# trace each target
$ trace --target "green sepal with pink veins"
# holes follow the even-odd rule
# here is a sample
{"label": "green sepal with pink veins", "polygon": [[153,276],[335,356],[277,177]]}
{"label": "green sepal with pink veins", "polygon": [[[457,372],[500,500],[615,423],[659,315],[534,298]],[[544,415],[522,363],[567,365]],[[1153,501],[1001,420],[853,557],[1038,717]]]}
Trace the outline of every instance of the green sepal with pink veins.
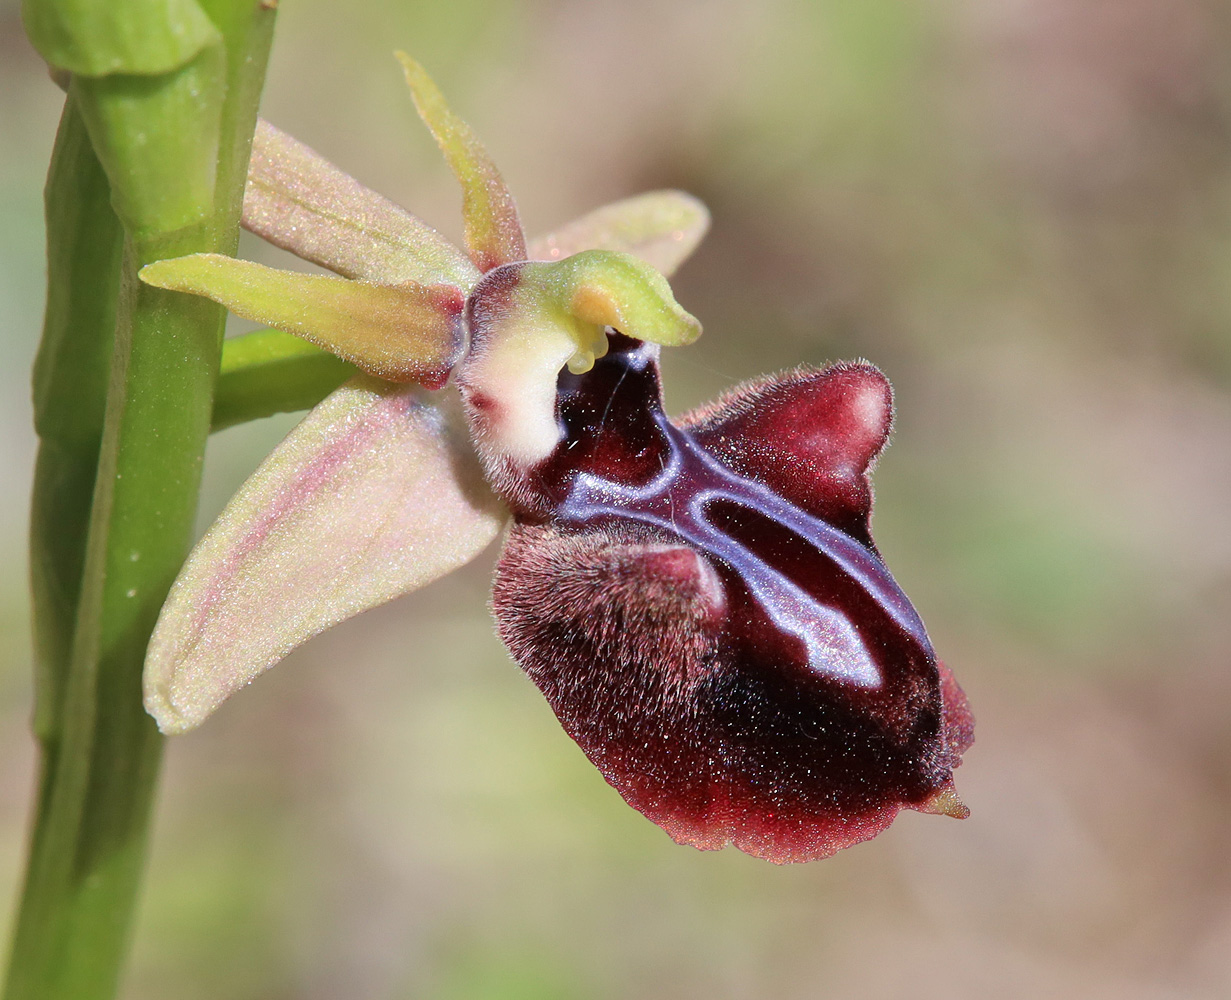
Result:
{"label": "green sepal with pink veins", "polygon": [[227,698],[308,638],[360,612],[425,585],[470,560],[497,536],[506,515],[447,415],[420,390],[358,376],[317,406],[245,483],[189,557],[168,598],[149,647],[145,676],[145,703],[165,733],[194,729]]}

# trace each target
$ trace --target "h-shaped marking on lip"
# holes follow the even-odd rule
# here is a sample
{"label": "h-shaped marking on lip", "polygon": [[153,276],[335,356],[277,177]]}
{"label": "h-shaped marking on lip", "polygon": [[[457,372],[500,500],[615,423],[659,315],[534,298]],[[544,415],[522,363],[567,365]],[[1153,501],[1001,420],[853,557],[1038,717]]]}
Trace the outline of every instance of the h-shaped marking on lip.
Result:
{"label": "h-shaped marking on lip", "polygon": [[[743,579],[756,600],[779,628],[803,641],[811,669],[861,688],[876,689],[884,680],[852,622],[842,612],[817,601],[792,580],[710,522],[705,508],[713,501],[723,500],[758,510],[804,539],[814,539],[820,550],[869,593],[906,633],[926,649],[931,649],[924,626],[915,609],[879,559],[861,544],[825,521],[808,514],[759,483],[736,474],[701,449],[659,411],[654,416],[667,441],[670,458],[660,473],[643,486],[627,486],[588,472],[579,473],[558,513],[567,520],[584,520],[607,515],[635,520],[668,530],[728,563]],[[672,485],[683,472],[706,484],[680,505],[672,492]]]}

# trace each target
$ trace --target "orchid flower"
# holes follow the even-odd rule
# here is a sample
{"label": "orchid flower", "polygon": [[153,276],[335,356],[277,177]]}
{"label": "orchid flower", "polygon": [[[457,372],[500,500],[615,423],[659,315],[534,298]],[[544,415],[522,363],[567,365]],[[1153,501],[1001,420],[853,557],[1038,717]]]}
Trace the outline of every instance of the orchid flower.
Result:
{"label": "orchid flower", "polygon": [[963,693],[934,652],[921,619],[882,561],[870,535],[870,468],[889,437],[892,409],[890,383],[866,362],[800,369],[738,386],[711,405],[672,421],[664,414],[659,383],[659,348],[691,343],[700,324],[677,304],[665,278],[687,257],[709,226],[705,208],[685,193],[658,191],[602,208],[543,239],[527,242],[513,201],[485,149],[415,61],[400,55],[416,106],[462,186],[465,252],[265,122],[258,127],[244,207],[245,227],[339,276],[296,274],[211,254],[152,263],[140,273],[146,283],[209,297],[238,314],[304,337],[364,370],[318,405],[246,482],[191,555],[169,595],[148,650],[145,703],[164,733],[185,732],[306,639],[351,616],[424,585],[471,560],[507,526],[491,602],[500,636],[576,742],[623,798],[681,843],[712,850],[728,844],[774,862],[812,860],[876,835],[904,808],[964,817],[951,775],[973,736]]}

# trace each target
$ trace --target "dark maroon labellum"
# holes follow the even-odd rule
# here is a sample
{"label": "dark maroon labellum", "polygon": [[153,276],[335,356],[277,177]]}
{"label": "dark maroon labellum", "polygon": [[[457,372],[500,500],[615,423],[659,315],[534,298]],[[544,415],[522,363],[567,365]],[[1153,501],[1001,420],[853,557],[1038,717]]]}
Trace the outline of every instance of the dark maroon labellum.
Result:
{"label": "dark maroon labellum", "polygon": [[904,807],[965,815],[952,786],[952,770],[971,741],[972,722],[960,689],[938,661],[919,616],[881,560],[868,531],[872,496],[866,471],[889,435],[891,388],[877,369],[862,363],[799,371],[741,386],[715,404],[674,424],[663,414],[656,349],[615,333],[609,354],[584,375],[561,374],[557,400],[562,440],[550,457],[506,491],[518,514],[498,569],[493,602],[501,637],[551,704],[564,727],[625,799],[679,841],[704,848],[736,847],[775,862],[812,860],[875,835]]}

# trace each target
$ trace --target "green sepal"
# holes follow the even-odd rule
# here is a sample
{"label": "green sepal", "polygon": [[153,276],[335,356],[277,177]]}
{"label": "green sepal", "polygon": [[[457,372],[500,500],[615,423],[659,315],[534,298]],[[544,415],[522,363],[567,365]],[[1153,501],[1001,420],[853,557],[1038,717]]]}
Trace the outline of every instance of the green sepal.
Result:
{"label": "green sepal", "polygon": [[427,584],[471,560],[495,538],[509,515],[487,486],[457,420],[418,387],[390,385],[361,375],[331,394],[300,423],[247,480],[187,559],[162,609],[148,649],[144,672],[145,705],[164,733],[180,733],[196,727],[225,700],[310,637],[353,616]]}
{"label": "green sepal", "polygon": [[452,285],[423,285],[411,282],[388,286],[330,276],[283,271],[217,254],[196,254],[149,264],[138,275],[148,285],[208,297],[243,317],[301,336],[382,379],[399,382],[416,382],[433,387],[442,385],[464,346],[460,318],[465,296]]}

